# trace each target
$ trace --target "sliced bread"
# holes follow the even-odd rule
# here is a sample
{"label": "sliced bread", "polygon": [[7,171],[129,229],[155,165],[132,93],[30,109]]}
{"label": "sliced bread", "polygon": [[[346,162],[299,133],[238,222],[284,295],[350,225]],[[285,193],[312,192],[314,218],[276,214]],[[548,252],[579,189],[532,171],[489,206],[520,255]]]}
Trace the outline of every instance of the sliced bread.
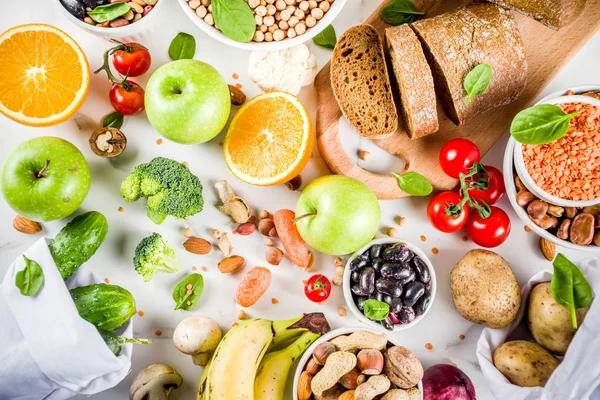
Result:
{"label": "sliced bread", "polygon": [[436,132],[439,128],[434,83],[430,67],[427,61],[420,42],[411,28],[407,25],[402,25],[386,29],[385,34],[388,54],[393,71],[392,84],[396,88],[406,130],[411,138],[418,138]]}
{"label": "sliced bread", "polygon": [[541,22],[551,28],[558,30],[569,23],[581,13],[586,4],[586,0],[489,0],[494,3],[513,9]]}
{"label": "sliced bread", "polygon": [[[510,10],[486,2],[477,1],[453,12],[415,22],[411,26],[422,43],[429,62],[433,70],[436,88],[448,115],[457,125],[463,124],[486,111],[509,103],[517,99],[525,87],[527,74],[527,64],[523,42],[518,27]],[[471,102],[467,104],[467,93],[463,85],[465,77],[473,68],[482,63],[487,63],[492,67],[493,75],[492,80],[485,92],[472,98]]]}
{"label": "sliced bread", "polygon": [[392,93],[382,42],[379,33],[370,25],[364,24],[350,28],[340,36],[333,52],[331,64],[331,80],[334,95],[339,104],[343,114],[352,127],[364,137],[372,139],[384,138],[393,134],[398,128],[398,116]]}

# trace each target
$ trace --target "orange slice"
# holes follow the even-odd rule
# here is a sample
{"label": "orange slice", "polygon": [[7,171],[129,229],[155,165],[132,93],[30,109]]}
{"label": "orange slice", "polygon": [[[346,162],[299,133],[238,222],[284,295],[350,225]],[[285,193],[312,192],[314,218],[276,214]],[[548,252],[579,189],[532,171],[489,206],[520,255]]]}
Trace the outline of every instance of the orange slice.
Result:
{"label": "orange slice", "polygon": [[296,96],[283,92],[269,92],[255,97],[245,103],[236,114],[229,127],[223,147],[226,164],[234,175],[244,182],[256,185],[267,186],[280,184],[290,180],[299,174],[306,165],[311,155],[314,142],[313,128],[311,119],[306,109]]}
{"label": "orange slice", "polygon": [[22,124],[34,126],[48,126],[63,122],[74,114],[83,102],[88,92],[90,81],[90,73],[87,59],[78,44],[66,33],[50,25],[38,24],[27,24],[11,28],[0,35],[0,108],[0,112],[10,118]]}

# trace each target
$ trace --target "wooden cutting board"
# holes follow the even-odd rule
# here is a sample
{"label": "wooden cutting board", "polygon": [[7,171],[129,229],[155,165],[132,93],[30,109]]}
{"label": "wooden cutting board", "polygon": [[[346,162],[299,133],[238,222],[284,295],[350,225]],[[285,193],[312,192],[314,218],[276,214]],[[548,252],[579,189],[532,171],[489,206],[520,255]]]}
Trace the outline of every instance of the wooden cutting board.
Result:
{"label": "wooden cutting board", "polygon": [[[482,154],[486,153],[509,128],[513,117],[521,110],[528,107],[560,70],[580,49],[600,27],[600,0],[588,0],[586,7],[577,20],[559,31],[555,31],[536,21],[514,12],[524,40],[529,67],[527,88],[516,102],[482,114],[465,125],[458,127],[449,120],[438,100],[438,112],[440,120],[440,132],[412,141],[402,128],[389,138],[373,141],[382,149],[403,159],[406,171],[415,171],[427,177],[436,190],[448,190],[456,186],[456,180],[446,176],[439,166],[438,158],[441,147],[449,140],[456,137],[467,138],[477,144]],[[321,155],[332,172],[355,178],[367,184],[380,199],[396,199],[410,196],[399,188],[395,179],[390,175],[375,174],[360,168],[344,151],[339,136],[338,127],[342,113],[334,97],[330,80],[330,62],[318,73],[315,83],[318,95],[317,120],[317,141]],[[457,8],[466,2],[458,0],[413,0],[417,7],[432,16]],[[382,33],[388,25],[380,19],[380,10],[392,1],[387,0],[366,20]]]}

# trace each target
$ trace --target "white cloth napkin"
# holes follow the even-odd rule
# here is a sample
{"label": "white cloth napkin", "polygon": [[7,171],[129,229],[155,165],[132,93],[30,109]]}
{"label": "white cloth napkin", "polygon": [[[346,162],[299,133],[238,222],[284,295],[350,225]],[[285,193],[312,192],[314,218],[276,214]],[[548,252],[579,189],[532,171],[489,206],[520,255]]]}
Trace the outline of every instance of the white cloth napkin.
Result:
{"label": "white cloth napkin", "polygon": [[[104,342],[94,326],[80,317],[69,293],[69,289],[101,282],[89,271],[81,269],[65,284],[55,264],[47,246],[47,239],[42,238],[24,253],[28,258],[37,262],[44,272],[44,283],[35,296],[22,296],[15,284],[16,274],[26,266],[21,255],[11,264],[0,287],[0,400],[37,400],[41,399],[58,400],[66,399],[78,394],[91,395],[115,386],[128,374],[131,364],[131,344],[123,345],[121,354],[116,358]],[[122,334],[131,338],[133,328],[130,320]]]}
{"label": "white cloth napkin", "polygon": [[[597,359],[600,352],[600,341],[598,337],[600,330],[600,301],[594,301],[583,323],[572,341],[564,358],[561,363],[555,370],[545,387],[527,388],[522,388],[510,383],[493,365],[493,351],[506,341],[515,339],[532,340],[525,322],[521,323],[527,309],[529,293],[536,284],[550,281],[552,277],[551,271],[541,271],[534,275],[522,289],[522,304],[516,319],[510,326],[502,329],[484,329],[477,344],[477,357],[485,378],[491,391],[497,399],[526,400],[573,400],[600,399],[600,390],[596,390],[600,384],[600,364]],[[596,294],[600,292],[600,261],[596,259],[589,259],[578,264],[588,281]]]}

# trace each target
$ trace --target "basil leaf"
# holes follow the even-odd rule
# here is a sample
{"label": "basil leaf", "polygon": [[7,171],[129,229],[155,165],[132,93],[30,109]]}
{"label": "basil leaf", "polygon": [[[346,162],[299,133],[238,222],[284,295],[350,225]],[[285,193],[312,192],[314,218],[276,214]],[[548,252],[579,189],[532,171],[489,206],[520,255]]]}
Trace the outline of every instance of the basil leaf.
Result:
{"label": "basil leaf", "polygon": [[21,294],[25,296],[32,296],[36,294],[42,286],[44,279],[43,271],[38,263],[23,256],[25,263],[25,268],[16,274],[16,285],[20,290]]}
{"label": "basil leaf", "polygon": [[399,187],[405,192],[413,196],[426,196],[432,193],[433,189],[432,185],[425,177],[418,173],[414,172],[407,172],[401,175],[396,173],[391,173],[397,179]]}
{"label": "basil leaf", "polygon": [[200,298],[203,292],[204,286],[203,278],[201,274],[195,273],[189,275],[176,285],[172,296],[176,304],[175,310],[182,309],[187,311],[194,309]]}
{"label": "basil leaf", "polygon": [[180,31],[170,44],[168,52],[169,55],[172,60],[189,59],[193,59],[196,49],[196,43],[195,38],[191,35]]}
{"label": "basil leaf", "polygon": [[402,25],[402,24],[414,22],[419,15],[423,15],[426,13],[418,11],[411,0],[394,0],[391,4],[383,8],[381,12],[381,18],[387,23],[394,26]]}
{"label": "basil leaf", "polygon": [[519,112],[513,120],[511,124],[510,132],[514,139],[523,144],[544,144],[556,141],[561,138],[568,132],[570,120],[579,115],[578,111],[567,115],[558,105],[548,104],[539,104]]}
{"label": "basil leaf", "polygon": [[113,112],[113,113],[106,115],[104,119],[103,120],[103,127],[111,127],[116,129],[120,129],[122,126],[124,122],[124,116],[118,112]]}
{"label": "basil leaf", "polygon": [[124,15],[131,9],[127,2],[117,2],[98,6],[87,13],[96,23],[101,23],[114,20]]}
{"label": "basil leaf", "polygon": [[368,318],[372,320],[379,321],[385,320],[389,314],[390,306],[389,304],[379,301],[375,299],[367,299],[363,304],[363,314]]}
{"label": "basil leaf", "polygon": [[256,29],[256,25],[253,12],[247,3],[242,0],[212,0],[212,13],[215,25],[228,37],[238,42],[246,43],[253,39]]}
{"label": "basil leaf", "polygon": [[492,68],[489,64],[480,64],[473,68],[466,76],[463,83],[464,88],[468,95],[466,102],[467,106],[473,97],[482,94],[488,87],[492,80],[493,73]]}
{"label": "basil leaf", "polygon": [[329,25],[321,32],[314,37],[313,38],[313,42],[318,45],[330,49],[334,49],[337,42],[336,32],[333,26]]}
{"label": "basil leaf", "polygon": [[553,262],[554,272],[551,282],[551,292],[555,300],[560,304],[568,308],[571,313],[573,328],[577,328],[577,320],[576,309],[589,306],[593,299],[593,291],[587,280],[579,268],[573,263],[563,254],[559,253]]}

